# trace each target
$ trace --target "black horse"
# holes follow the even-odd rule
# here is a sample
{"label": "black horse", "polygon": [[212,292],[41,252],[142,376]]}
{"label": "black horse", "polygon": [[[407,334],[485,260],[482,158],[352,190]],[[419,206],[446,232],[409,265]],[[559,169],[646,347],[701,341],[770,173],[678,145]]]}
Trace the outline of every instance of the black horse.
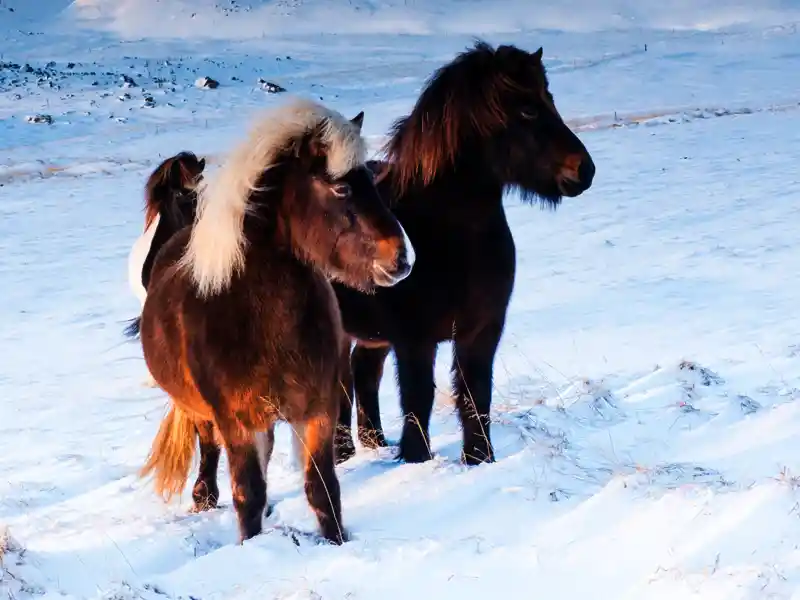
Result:
{"label": "black horse", "polygon": [[345,381],[337,440],[337,461],[348,459],[355,451],[351,434],[352,404],[357,401],[358,436],[366,447],[386,446],[379,413],[378,389],[385,359],[391,348],[395,354],[404,422],[398,457],[410,463],[430,460],[429,423],[434,401],[434,357],[439,341],[454,341],[453,374],[456,402],[463,430],[463,460],[469,465],[495,460],[490,434],[493,360],[502,334],[515,277],[515,247],[502,202],[505,189],[517,188],[525,201],[556,209],[564,196],[577,197],[591,186],[596,168],[586,148],[562,120],[549,90],[541,49],[531,53],[508,44],[494,48],[480,41],[432,75],[410,115],[397,121],[386,147],[388,162],[372,163],[380,191],[407,232],[416,252],[416,263],[409,277],[395,287],[378,289],[373,296],[334,283],[346,332],[357,342],[351,356],[352,382]]}

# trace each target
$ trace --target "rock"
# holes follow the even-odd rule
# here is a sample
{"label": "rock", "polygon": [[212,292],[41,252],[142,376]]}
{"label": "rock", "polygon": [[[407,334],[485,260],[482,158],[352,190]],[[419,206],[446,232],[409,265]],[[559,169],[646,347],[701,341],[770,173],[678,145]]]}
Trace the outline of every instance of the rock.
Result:
{"label": "rock", "polygon": [[121,78],[123,81],[123,87],[137,87],[137,85],[133,79],[133,78],[128,75],[122,73]]}
{"label": "rock", "polygon": [[195,81],[195,86],[199,88],[214,89],[219,88],[219,82],[212,78],[206,76],[200,78]]}
{"label": "rock", "polygon": [[53,119],[51,115],[45,114],[38,114],[34,115],[30,115],[26,117],[26,122],[30,123],[41,124],[39,123],[51,124],[53,123]]}
{"label": "rock", "polygon": [[149,95],[145,95],[147,96],[144,96],[144,106],[147,107],[151,108],[157,106],[153,97]]}
{"label": "rock", "polygon": [[280,93],[288,91],[284,87],[269,81],[264,80],[263,78],[259,78],[258,83],[260,87],[269,93]]}

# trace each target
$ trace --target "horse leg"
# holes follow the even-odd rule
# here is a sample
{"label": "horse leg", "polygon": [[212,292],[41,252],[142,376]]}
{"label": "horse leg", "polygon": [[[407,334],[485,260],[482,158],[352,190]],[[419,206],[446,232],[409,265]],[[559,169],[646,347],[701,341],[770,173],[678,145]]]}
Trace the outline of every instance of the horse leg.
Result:
{"label": "horse leg", "polygon": [[274,448],[275,435],[274,428],[274,423],[265,431],[256,432],[256,444],[259,457],[259,461],[267,492],[266,495],[267,500],[265,512],[265,517],[269,517],[272,513],[274,508],[269,502],[269,496],[268,491],[269,487],[268,474],[268,466],[271,459]]}
{"label": "horse leg", "polygon": [[199,512],[217,508],[219,493],[217,478],[218,466],[221,450],[215,438],[213,421],[206,421],[196,425],[196,429],[199,440],[200,458],[199,474],[193,487],[192,496],[194,503],[194,511]]}
{"label": "horse leg", "polygon": [[457,406],[463,430],[463,442],[462,461],[469,465],[475,465],[485,462],[491,462],[495,460],[490,434],[490,411],[492,396],[493,361],[502,332],[503,326],[502,322],[485,328],[467,343],[460,343],[457,336],[454,342],[454,353],[452,369]]}
{"label": "horse leg", "polygon": [[334,441],[335,421],[331,420],[331,415],[321,415],[307,421],[303,430],[305,451],[305,492],[309,504],[316,515],[322,536],[336,545],[342,544],[347,537],[342,525],[341,510],[340,485],[335,471]]}
{"label": "horse leg", "polygon": [[433,458],[430,448],[429,423],[433,407],[435,390],[433,373],[436,347],[436,343],[427,343],[414,346],[394,346],[401,399],[401,407],[404,417],[404,421],[399,450],[398,458],[410,463],[424,462]]}
{"label": "horse leg", "polygon": [[292,431],[291,439],[292,445],[291,461],[293,467],[297,470],[303,470],[305,463],[304,431],[306,427],[302,424],[290,424]]}
{"label": "horse leg", "polygon": [[352,410],[355,399],[351,366],[350,343],[341,353],[340,384],[337,390],[339,397],[339,416],[334,439],[335,463],[339,464],[353,457],[356,451],[351,431],[352,423]]}
{"label": "horse leg", "polygon": [[357,406],[358,437],[362,445],[368,448],[387,447],[387,443],[382,428],[379,404],[379,388],[385,360],[391,348],[390,345],[372,348],[363,346],[357,344],[351,358],[353,384]]}
{"label": "horse leg", "polygon": [[216,414],[216,420],[229,458],[233,502],[237,515],[241,542],[258,535],[262,530],[262,519],[267,501],[266,486],[263,476],[254,434],[246,429],[233,418]]}

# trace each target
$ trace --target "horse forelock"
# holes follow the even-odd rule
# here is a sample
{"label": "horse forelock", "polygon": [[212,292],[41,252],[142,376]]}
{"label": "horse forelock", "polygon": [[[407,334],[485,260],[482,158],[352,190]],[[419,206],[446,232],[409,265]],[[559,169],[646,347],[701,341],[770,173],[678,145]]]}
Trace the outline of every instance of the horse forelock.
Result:
{"label": "horse forelock", "polygon": [[284,151],[293,141],[316,129],[327,151],[327,168],[332,177],[339,177],[365,162],[366,145],[357,126],[340,114],[310,100],[297,99],[263,115],[251,129],[247,138],[234,148],[224,163],[212,177],[204,177],[197,187],[198,204],[192,234],[181,264],[188,268],[201,297],[218,293],[228,286],[233,276],[244,268],[244,259],[247,242],[244,232],[244,221],[246,214],[253,212],[253,193],[259,191],[258,183],[265,171],[275,166]]}
{"label": "horse forelock", "polygon": [[390,138],[384,148],[387,159],[393,163],[393,181],[401,195],[415,182],[427,185],[443,170],[452,167],[465,142],[469,140],[479,143],[507,125],[510,118],[507,100],[510,93],[523,93],[527,90],[518,79],[520,60],[527,60],[530,54],[514,47],[504,46],[495,49],[485,42],[479,41],[472,48],[458,55],[454,60],[435,71],[427,81],[417,102],[409,115],[398,120],[393,125]]}

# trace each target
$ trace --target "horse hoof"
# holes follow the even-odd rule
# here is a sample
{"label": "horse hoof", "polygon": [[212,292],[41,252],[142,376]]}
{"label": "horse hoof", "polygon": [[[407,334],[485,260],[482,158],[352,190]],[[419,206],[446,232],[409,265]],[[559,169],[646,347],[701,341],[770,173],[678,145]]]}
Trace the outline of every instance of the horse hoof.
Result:
{"label": "horse hoof", "polygon": [[219,493],[218,489],[207,490],[205,482],[200,482],[195,484],[192,496],[193,500],[193,505],[192,512],[198,513],[216,509],[218,506],[218,501]]}
{"label": "horse hoof", "polygon": [[349,436],[346,438],[340,438],[335,441],[335,464],[339,464],[348,460],[354,456],[356,452],[355,446],[351,438]]}
{"label": "horse hoof", "polygon": [[412,451],[405,447],[404,449],[402,445],[396,457],[397,460],[412,464],[417,464],[426,462],[433,459],[433,455],[425,447],[421,451],[417,450]]}
{"label": "horse hoof", "polygon": [[494,463],[495,461],[494,457],[483,458],[479,458],[472,454],[467,454],[462,452],[461,458],[461,462],[467,466],[477,466],[483,464]]}
{"label": "horse hoof", "polygon": [[214,510],[218,507],[215,499],[210,498],[205,500],[195,500],[192,507],[191,512],[196,513],[200,513],[209,511]]}
{"label": "horse hoof", "polygon": [[349,533],[346,529],[341,529],[336,527],[330,531],[322,531],[322,537],[330,544],[339,546],[350,541],[351,537]]}
{"label": "horse hoof", "polygon": [[461,457],[461,462],[468,466],[476,466],[487,463],[495,463],[495,458],[492,449],[487,447],[481,448],[474,447],[462,450]]}
{"label": "horse hoof", "polygon": [[370,429],[359,429],[358,437],[361,444],[366,448],[375,449],[389,446],[382,431]]}
{"label": "horse hoof", "polygon": [[246,541],[261,534],[262,532],[262,522],[261,515],[258,515],[258,518],[252,518],[243,519],[239,516],[239,543],[242,544]]}

